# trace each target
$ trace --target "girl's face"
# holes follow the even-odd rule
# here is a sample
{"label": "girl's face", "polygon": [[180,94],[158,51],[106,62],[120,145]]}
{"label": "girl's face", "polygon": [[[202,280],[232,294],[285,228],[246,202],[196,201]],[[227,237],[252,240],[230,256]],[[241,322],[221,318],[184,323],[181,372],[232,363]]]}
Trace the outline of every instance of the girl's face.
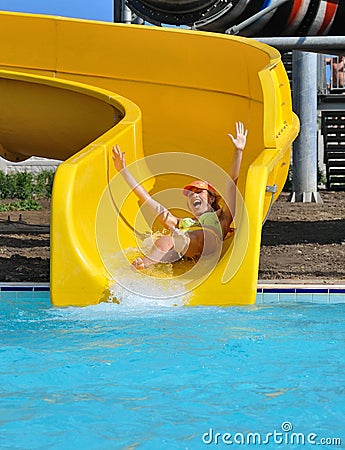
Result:
{"label": "girl's face", "polygon": [[187,199],[188,206],[191,212],[197,217],[198,217],[206,212],[213,211],[211,205],[215,199],[215,197],[211,195],[208,191],[203,189],[193,188],[194,189],[189,191]]}

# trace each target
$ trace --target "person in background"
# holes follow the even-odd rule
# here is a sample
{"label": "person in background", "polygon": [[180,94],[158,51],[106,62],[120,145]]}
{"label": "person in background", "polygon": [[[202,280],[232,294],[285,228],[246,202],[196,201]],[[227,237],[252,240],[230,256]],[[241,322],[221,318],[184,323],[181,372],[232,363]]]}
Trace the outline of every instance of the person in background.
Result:
{"label": "person in background", "polygon": [[330,65],[331,67],[331,83],[329,84],[329,88],[332,89],[340,88],[344,88],[344,56],[333,56],[331,57],[327,57],[326,60],[326,64]]}

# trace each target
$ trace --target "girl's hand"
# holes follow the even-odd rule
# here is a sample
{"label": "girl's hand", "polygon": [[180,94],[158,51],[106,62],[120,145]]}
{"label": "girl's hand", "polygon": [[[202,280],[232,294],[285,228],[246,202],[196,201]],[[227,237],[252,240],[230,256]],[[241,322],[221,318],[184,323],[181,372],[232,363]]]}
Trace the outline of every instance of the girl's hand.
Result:
{"label": "girl's hand", "polygon": [[246,140],[248,132],[248,130],[245,130],[244,125],[242,122],[236,122],[236,138],[231,134],[229,133],[228,135],[231,139],[234,145],[237,150],[243,151],[246,145]]}
{"label": "girl's hand", "polygon": [[121,150],[118,144],[116,144],[116,145],[112,150],[112,157],[116,170],[120,172],[122,169],[126,168],[125,153],[123,152],[121,152]]}

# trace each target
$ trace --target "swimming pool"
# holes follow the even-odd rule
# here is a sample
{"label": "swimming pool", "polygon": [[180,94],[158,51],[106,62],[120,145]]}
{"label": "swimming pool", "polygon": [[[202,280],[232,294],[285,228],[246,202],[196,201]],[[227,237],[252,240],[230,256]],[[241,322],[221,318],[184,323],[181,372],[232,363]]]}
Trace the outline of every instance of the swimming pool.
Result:
{"label": "swimming pool", "polygon": [[49,301],[49,290],[43,289],[31,291],[1,291],[1,360],[0,447],[6,449],[150,449],[255,448],[311,448],[324,442],[323,448],[345,448],[345,404],[344,400],[345,346],[345,303],[311,302],[308,296],[298,295],[291,304],[284,297],[281,304],[264,303],[249,307],[163,307],[143,302],[129,305],[105,304],[83,308],[53,308]]}

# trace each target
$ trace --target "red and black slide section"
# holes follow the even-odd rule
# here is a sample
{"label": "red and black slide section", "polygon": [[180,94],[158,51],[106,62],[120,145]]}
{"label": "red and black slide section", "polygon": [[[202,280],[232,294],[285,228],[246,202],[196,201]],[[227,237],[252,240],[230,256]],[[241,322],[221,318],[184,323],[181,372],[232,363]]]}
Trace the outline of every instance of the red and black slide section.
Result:
{"label": "red and black slide section", "polygon": [[[199,29],[222,33],[233,26],[237,25],[261,11],[270,6],[274,6],[278,0],[163,0],[127,0],[127,4],[137,15],[154,24],[161,24],[184,25]],[[242,30],[240,34],[247,36],[296,36],[345,35],[345,0],[290,0],[264,15],[248,27]]]}

